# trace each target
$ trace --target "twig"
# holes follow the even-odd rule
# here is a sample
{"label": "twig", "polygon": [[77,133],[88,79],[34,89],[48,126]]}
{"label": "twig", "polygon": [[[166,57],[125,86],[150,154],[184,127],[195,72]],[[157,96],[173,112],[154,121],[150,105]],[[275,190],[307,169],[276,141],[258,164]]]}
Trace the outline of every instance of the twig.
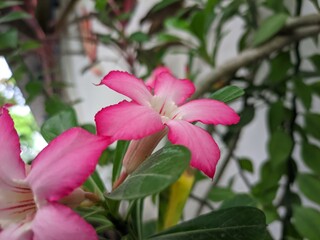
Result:
{"label": "twig", "polygon": [[[289,29],[292,30],[291,34],[285,35],[279,35],[273,38],[266,43],[258,47],[246,50],[241,53],[236,57],[227,61],[216,68],[214,73],[204,79],[199,79],[197,86],[197,92],[193,95],[193,99],[197,98],[206,92],[211,89],[211,85],[217,81],[221,80],[226,81],[241,68],[257,61],[258,60],[268,57],[272,53],[302,39],[316,35],[320,33],[320,24],[314,24],[319,22],[320,14],[314,14],[292,20],[283,28],[287,30]],[[307,22],[313,24],[310,26],[305,26]],[[304,26],[303,28],[293,29],[298,26]]]}
{"label": "twig", "polygon": [[197,196],[192,193],[190,194],[190,198],[191,198],[197,201],[201,204],[203,204],[203,205],[208,207],[210,210],[214,210],[213,206],[205,199],[203,199]]}

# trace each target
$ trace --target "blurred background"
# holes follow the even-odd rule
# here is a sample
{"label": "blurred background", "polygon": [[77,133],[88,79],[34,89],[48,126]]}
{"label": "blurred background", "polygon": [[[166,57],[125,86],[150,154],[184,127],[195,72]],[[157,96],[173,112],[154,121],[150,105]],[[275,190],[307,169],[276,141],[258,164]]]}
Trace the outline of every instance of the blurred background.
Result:
{"label": "blurred background", "polygon": [[[207,128],[217,140],[222,152],[216,175],[212,181],[200,173],[196,174],[192,190],[184,211],[184,220],[223,206],[243,205],[258,206],[266,215],[270,234],[269,239],[320,239],[320,207],[320,57],[320,0],[173,0],[94,0],[26,0],[22,1],[0,0],[0,90],[0,105],[10,104],[13,117],[23,145],[22,154],[25,161],[29,161],[47,144],[41,135],[46,123],[55,116],[64,123],[60,127],[66,129],[75,125],[80,125],[94,132],[94,114],[103,107],[119,102],[124,97],[104,86],[96,86],[110,70],[121,70],[130,72],[143,79],[150,77],[152,70],[159,66],[166,66],[179,78],[188,78],[197,85],[196,97],[212,97],[219,98],[217,92],[229,85],[237,87],[234,93],[242,96],[229,104],[241,115],[241,122],[236,126]],[[107,157],[100,161],[99,170],[106,185],[110,190],[111,182],[111,166],[113,153],[111,149]],[[151,199],[144,219],[152,219],[158,215]],[[245,91],[244,95],[239,94],[239,87]]]}

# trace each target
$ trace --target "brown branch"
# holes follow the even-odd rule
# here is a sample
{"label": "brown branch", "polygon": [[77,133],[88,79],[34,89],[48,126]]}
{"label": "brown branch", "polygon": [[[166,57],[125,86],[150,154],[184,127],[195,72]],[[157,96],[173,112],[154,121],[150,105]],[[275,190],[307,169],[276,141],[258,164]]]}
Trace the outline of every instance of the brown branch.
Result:
{"label": "brown branch", "polygon": [[313,25],[318,26],[320,25],[320,14],[311,14],[305,16],[293,18],[288,19],[288,20],[283,30],[290,30],[295,29],[300,27],[311,26]]}
{"label": "brown branch", "polygon": [[[280,35],[273,38],[271,40],[264,44],[255,48],[245,50],[236,57],[227,61],[219,66],[215,69],[214,73],[204,79],[200,79],[197,83],[197,91],[193,96],[193,100],[206,92],[211,88],[212,84],[218,81],[227,81],[241,68],[257,61],[258,60],[268,57],[272,53],[281,49],[293,43],[309,37],[314,36],[320,33],[320,24],[316,24],[320,19],[320,14],[314,14],[299,18],[290,20],[284,29],[288,30],[288,29],[292,30],[290,35]],[[293,29],[298,26],[304,26],[303,28]],[[307,27],[306,24],[308,23],[312,23],[312,25]]]}
{"label": "brown branch", "polygon": [[79,0],[70,0],[69,2],[63,11],[63,12],[58,20],[55,25],[55,33],[58,33],[65,27],[67,19],[69,15],[72,11],[76,5],[78,1]]}

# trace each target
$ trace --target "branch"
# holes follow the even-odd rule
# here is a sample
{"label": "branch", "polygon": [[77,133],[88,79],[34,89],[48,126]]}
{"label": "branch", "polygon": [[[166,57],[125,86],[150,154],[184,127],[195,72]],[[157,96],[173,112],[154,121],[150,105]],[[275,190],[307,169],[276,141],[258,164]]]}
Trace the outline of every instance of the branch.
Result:
{"label": "branch", "polygon": [[[273,38],[268,42],[263,45],[259,46],[255,48],[245,50],[236,57],[227,61],[216,68],[214,73],[204,79],[199,79],[197,85],[197,89],[196,93],[192,96],[193,99],[197,98],[206,92],[211,88],[212,84],[218,81],[227,81],[233,75],[241,68],[257,61],[258,60],[268,57],[272,53],[281,49],[293,43],[309,37],[314,36],[320,33],[320,14],[314,14],[306,16],[300,18],[296,18],[289,21],[283,30],[291,30],[290,34],[286,35],[278,35]],[[294,28],[303,26],[303,28],[294,29]],[[308,24],[312,24],[310,25],[306,26]]]}

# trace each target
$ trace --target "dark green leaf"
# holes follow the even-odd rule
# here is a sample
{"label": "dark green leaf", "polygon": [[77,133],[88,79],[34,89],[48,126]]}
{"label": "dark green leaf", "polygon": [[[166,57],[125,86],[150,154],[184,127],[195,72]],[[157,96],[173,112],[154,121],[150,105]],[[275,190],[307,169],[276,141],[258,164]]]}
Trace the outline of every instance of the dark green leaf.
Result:
{"label": "dark green leaf", "polygon": [[320,148],[315,145],[311,144],[308,143],[304,141],[302,145],[302,157],[305,164],[313,171],[318,174],[320,174]]}
{"label": "dark green leaf", "polygon": [[21,1],[17,1],[11,0],[9,1],[4,1],[0,2],[0,9],[10,7],[20,5],[24,3]]}
{"label": "dark green leaf", "polygon": [[18,33],[15,29],[11,29],[6,32],[0,34],[0,50],[3,49],[11,48],[13,49],[17,47],[18,45]]}
{"label": "dark green leaf", "polygon": [[269,112],[268,117],[269,129],[271,133],[277,131],[277,130],[282,128],[284,120],[286,119],[286,110],[284,106],[282,101],[280,101],[270,104]]}
{"label": "dark green leaf", "polygon": [[320,223],[320,212],[314,209],[305,207],[297,206],[295,206],[293,210],[293,224],[299,233],[306,238],[310,240],[318,240],[320,235],[320,227],[319,229]]}
{"label": "dark green leaf", "polygon": [[298,96],[305,107],[308,111],[310,109],[312,102],[312,89],[302,81],[304,80],[300,78],[296,78],[294,82],[295,84],[295,92],[297,96]]}
{"label": "dark green leaf", "polygon": [[22,19],[26,19],[31,18],[31,15],[25,12],[21,11],[13,11],[9,13],[8,14],[1,17],[0,20],[0,24],[1,24],[13,21]]}
{"label": "dark green leaf", "polygon": [[208,196],[208,198],[212,201],[217,202],[232,198],[233,196],[234,198],[235,194],[230,188],[217,187],[213,187]]}
{"label": "dark green leaf", "polygon": [[285,80],[288,72],[292,66],[292,65],[289,52],[282,52],[280,53],[270,61],[270,70],[269,74],[267,78],[267,82],[271,83],[273,85],[279,84]]}
{"label": "dark green leaf", "polygon": [[34,98],[41,94],[41,93],[43,89],[43,83],[40,81],[36,81],[32,80],[34,81],[30,81],[26,84],[25,89],[28,94],[28,97],[27,102],[31,102]]}
{"label": "dark green leaf", "polygon": [[127,199],[135,199],[140,198],[160,192],[171,184],[176,181],[189,164],[190,156],[190,152],[185,148],[181,146],[174,145],[172,146],[166,147],[158,151],[146,160],[131,174],[127,178],[118,188],[109,194],[106,195],[107,198],[118,200]]}
{"label": "dark green leaf", "polygon": [[243,89],[236,86],[226,86],[211,94],[210,98],[221,101],[227,103],[232,101],[240,97],[245,93]]}
{"label": "dark green leaf", "polygon": [[280,131],[277,131],[272,134],[268,145],[269,155],[272,162],[272,165],[277,166],[281,166],[287,160],[291,153],[293,145],[293,141],[288,134],[284,132],[279,130]]}
{"label": "dark green leaf", "polygon": [[158,240],[191,240],[195,239],[200,240],[206,240],[210,239],[219,240],[251,240],[264,239],[266,232],[265,216],[260,210],[250,207],[236,207],[234,208],[224,209],[206,214],[186,222],[182,223],[150,237],[147,239]]}
{"label": "dark green leaf", "polygon": [[247,171],[251,173],[253,173],[253,166],[252,161],[246,158],[242,158],[238,160],[239,162],[240,168],[243,170]]}
{"label": "dark green leaf", "polygon": [[83,185],[88,191],[95,193],[102,193],[106,191],[105,186],[102,180],[101,179],[99,174],[95,171],[91,175],[86,181]]}
{"label": "dark green leaf", "polygon": [[64,102],[57,96],[53,96],[50,98],[46,99],[45,104],[45,109],[46,111],[50,116],[58,113],[65,110],[69,110],[73,108],[72,107]]}
{"label": "dark green leaf", "polygon": [[317,72],[320,73],[320,54],[315,54],[309,58],[312,63],[314,66]]}
{"label": "dark green leaf", "polygon": [[181,0],[163,0],[161,1],[155,5],[154,6],[150,11],[150,13],[154,13],[163,9],[167,7],[172,4],[177,2]]}
{"label": "dark green leaf", "polygon": [[228,208],[242,206],[247,206],[256,207],[257,205],[257,201],[253,199],[250,195],[246,194],[238,194],[233,197],[233,198],[225,200],[222,204],[221,203],[220,209],[224,208]]}
{"label": "dark green leaf", "polygon": [[146,34],[142,32],[136,32],[132,34],[131,34],[129,38],[132,41],[136,42],[141,43],[145,42],[149,40],[149,36]]}
{"label": "dark green leaf", "polygon": [[47,120],[44,123],[41,128],[41,133],[46,141],[49,142],[63,132],[69,129],[78,125],[76,115],[73,109],[69,109],[71,110],[66,110],[59,113],[51,117]]}
{"label": "dark green leaf", "polygon": [[278,33],[285,24],[288,16],[285,14],[281,13],[277,13],[266,19],[261,25],[257,32],[255,33],[253,41],[254,46],[256,46],[260,45],[268,40]]}
{"label": "dark green leaf", "polygon": [[82,128],[93,134],[96,134],[96,128],[94,124],[86,123],[88,124],[85,124],[81,125]]}
{"label": "dark green leaf", "polygon": [[284,3],[283,1],[275,0],[266,0],[265,5],[269,8],[273,10],[273,11],[278,13],[279,12],[286,12],[285,8]]}
{"label": "dark green leaf", "polygon": [[249,105],[249,107],[248,105],[240,115],[240,122],[234,127],[242,127],[248,124],[253,120],[255,113],[255,108],[251,105]]}
{"label": "dark green leaf", "polygon": [[120,141],[120,139],[117,143],[113,164],[112,179],[112,183],[113,183],[117,180],[120,175],[122,166],[122,160],[126,152],[129,145],[129,141]]}
{"label": "dark green leaf", "polygon": [[300,189],[304,194],[307,198],[319,204],[320,204],[320,180],[319,176],[317,176],[310,174],[304,173],[306,174],[299,174],[297,178],[297,181]]}
{"label": "dark green leaf", "polygon": [[318,139],[320,139],[320,114],[308,113],[305,116],[305,129],[309,134]]}

